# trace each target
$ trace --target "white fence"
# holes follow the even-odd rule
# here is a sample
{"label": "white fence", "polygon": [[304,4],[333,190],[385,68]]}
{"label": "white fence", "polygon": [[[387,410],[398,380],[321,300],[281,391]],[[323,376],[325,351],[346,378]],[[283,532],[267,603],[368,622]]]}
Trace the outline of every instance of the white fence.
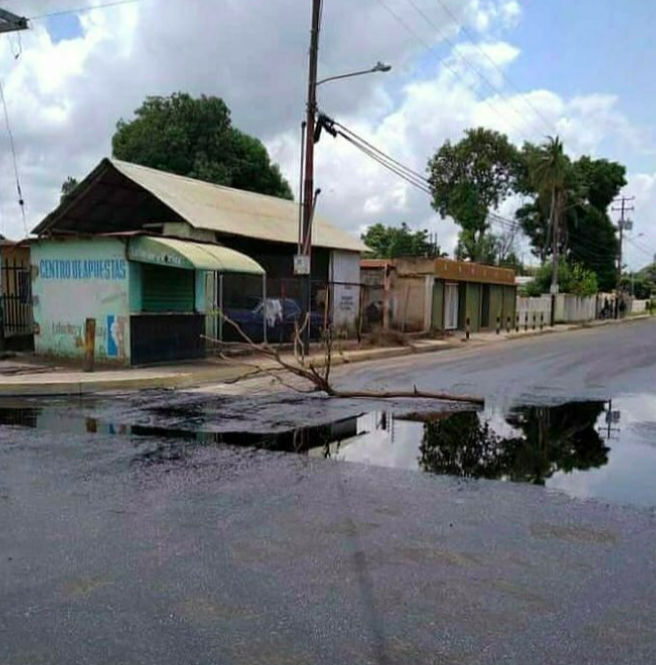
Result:
{"label": "white fence", "polygon": [[566,294],[559,294],[556,298],[556,304],[555,319],[557,323],[573,323],[589,321],[597,319],[597,296],[583,297]]}
{"label": "white fence", "polygon": [[[566,294],[559,294],[555,300],[555,322],[560,323],[573,323],[591,321],[597,318],[599,311],[597,296],[582,297]],[[549,294],[538,297],[517,297],[517,306],[518,321],[520,326],[532,326],[534,319],[538,325],[542,319],[547,326],[551,324],[552,298]]]}
{"label": "white fence", "polygon": [[551,296],[546,295],[539,297],[518,297],[516,310],[519,327],[532,326],[534,319],[538,326],[542,320],[545,325],[550,325],[552,301]]}
{"label": "white fence", "polygon": [[633,299],[631,306],[631,314],[642,314],[648,311],[649,300],[641,300]]}

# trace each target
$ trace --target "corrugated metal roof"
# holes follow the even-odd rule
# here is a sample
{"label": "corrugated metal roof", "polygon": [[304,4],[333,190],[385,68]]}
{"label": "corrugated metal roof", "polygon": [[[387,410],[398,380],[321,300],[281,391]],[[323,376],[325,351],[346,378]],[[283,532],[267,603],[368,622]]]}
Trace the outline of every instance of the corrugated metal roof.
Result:
{"label": "corrugated metal roof", "polygon": [[263,275],[265,271],[258,263],[249,257],[236,251],[222,246],[164,237],[141,236],[128,239],[128,256],[129,260],[181,268],[205,270],[224,272]]}
{"label": "corrugated metal roof", "polygon": [[[108,160],[120,173],[152,194],[195,228],[269,241],[296,244],[298,237],[299,211],[298,203],[278,198],[230,188],[188,178],[117,160]],[[316,214],[313,227],[313,246],[359,252],[367,251],[367,247],[360,240],[337,228]]]}

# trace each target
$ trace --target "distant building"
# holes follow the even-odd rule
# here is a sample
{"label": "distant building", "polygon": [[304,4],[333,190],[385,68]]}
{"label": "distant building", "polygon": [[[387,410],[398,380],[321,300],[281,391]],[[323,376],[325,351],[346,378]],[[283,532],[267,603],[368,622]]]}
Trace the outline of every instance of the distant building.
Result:
{"label": "distant building", "polygon": [[375,306],[381,310],[380,319],[384,327],[393,327],[407,332],[420,331],[442,331],[464,330],[468,320],[471,332],[495,329],[498,321],[502,328],[515,321],[516,289],[514,270],[441,258],[428,258],[410,257],[391,260],[364,259],[361,263],[363,283],[368,285],[365,306],[371,310]]}

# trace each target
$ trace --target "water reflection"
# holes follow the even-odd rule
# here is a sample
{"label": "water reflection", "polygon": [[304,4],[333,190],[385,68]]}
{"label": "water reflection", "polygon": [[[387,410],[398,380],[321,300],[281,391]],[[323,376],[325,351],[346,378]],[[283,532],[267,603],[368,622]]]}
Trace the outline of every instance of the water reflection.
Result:
{"label": "water reflection", "polygon": [[609,450],[596,428],[599,417],[605,410],[605,402],[575,402],[555,407],[541,407],[531,406],[515,408],[504,419],[510,430],[505,436],[492,428],[491,422],[472,412],[460,413],[425,424],[420,449],[419,466],[427,472],[473,478],[506,479],[537,484],[543,484],[556,473],[597,468],[607,464]]}
{"label": "water reflection", "polygon": [[[186,464],[200,447],[234,446],[300,454],[340,461],[353,462],[469,478],[504,479],[556,488],[576,497],[593,497],[656,507],[656,484],[652,481],[656,470],[656,395],[632,395],[609,402],[579,401],[556,406],[519,406],[506,411],[492,405],[484,411],[443,411],[400,414],[398,403],[395,412],[373,412],[325,424],[271,433],[225,430],[226,425],[248,427],[247,420],[223,419],[219,411],[203,411],[203,405],[194,406],[193,418],[186,418],[186,410],[175,423],[153,410],[141,410],[138,423],[122,424],[99,420],[69,403],[49,404],[31,402],[13,405],[0,403],[0,427],[26,427],[67,435],[72,446],[90,441],[89,436],[117,436],[128,440],[133,447],[131,462],[137,466]],[[3,441],[16,442],[17,437],[9,434]]]}

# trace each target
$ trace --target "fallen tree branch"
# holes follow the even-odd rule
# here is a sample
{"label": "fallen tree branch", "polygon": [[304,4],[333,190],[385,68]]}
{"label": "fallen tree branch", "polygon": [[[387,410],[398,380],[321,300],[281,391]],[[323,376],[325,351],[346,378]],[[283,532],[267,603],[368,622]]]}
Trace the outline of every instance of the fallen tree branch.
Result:
{"label": "fallen tree branch", "polygon": [[[303,349],[301,336],[309,322],[308,314],[302,326],[295,325],[293,363],[283,357],[279,350],[265,342],[261,344],[254,342],[235,321],[219,312],[225,322],[232,327],[244,341],[241,345],[260,354],[277,365],[276,367],[268,367],[227,357],[221,352],[220,357],[228,362],[248,367],[254,370],[234,380],[233,384],[243,379],[261,375],[267,375],[280,384],[299,393],[310,394],[321,392],[330,397],[345,399],[406,399],[421,398],[472,404],[478,406],[484,405],[484,400],[478,397],[440,392],[419,391],[415,385],[413,391],[347,391],[336,389],[330,382],[330,377],[334,337],[330,326],[324,333],[323,341],[324,349],[323,366],[319,368],[302,355],[299,358],[298,349]],[[280,372],[286,372],[311,384],[312,388],[305,390],[286,382],[279,376]],[[221,341],[208,336],[203,336],[204,339],[221,346]]]}

